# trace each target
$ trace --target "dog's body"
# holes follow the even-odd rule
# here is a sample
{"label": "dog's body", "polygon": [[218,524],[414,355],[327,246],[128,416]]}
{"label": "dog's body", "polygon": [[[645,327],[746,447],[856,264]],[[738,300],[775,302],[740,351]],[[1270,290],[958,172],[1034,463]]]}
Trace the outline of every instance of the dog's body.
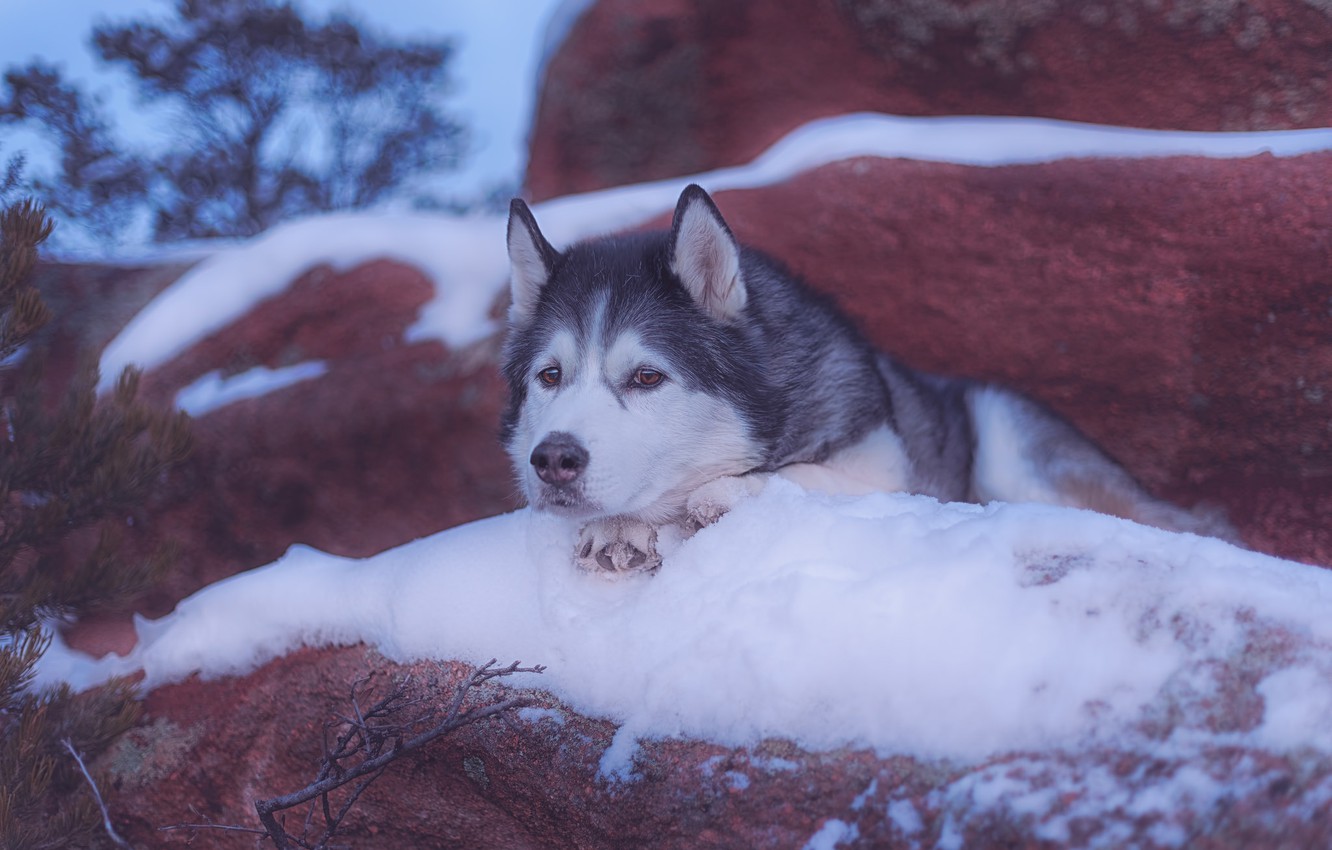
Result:
{"label": "dog's body", "polygon": [[619,570],[656,568],[656,528],[672,523],[687,529],[710,523],[770,474],[783,474],[813,489],[842,493],[903,490],[949,501],[1036,501],[1089,508],[1170,529],[1225,534],[1225,526],[1154,498],[1072,426],[1025,397],[989,385],[919,373],[874,350],[841,313],[762,254],[739,246],[708,195],[695,185],[682,192],[671,232],[604,238],[557,251],[543,238],[529,209],[519,200],[512,205],[508,235],[513,297],[503,368],[511,390],[501,434],[530,505],[587,521],[575,556],[585,568]]}

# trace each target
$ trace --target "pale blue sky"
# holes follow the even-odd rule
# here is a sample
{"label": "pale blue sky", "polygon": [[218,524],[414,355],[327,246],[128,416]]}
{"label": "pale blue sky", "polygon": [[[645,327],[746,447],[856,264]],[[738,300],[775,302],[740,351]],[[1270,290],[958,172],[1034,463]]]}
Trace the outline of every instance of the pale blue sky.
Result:
{"label": "pale blue sky", "polygon": [[[557,0],[306,0],[297,4],[316,14],[348,8],[359,18],[388,33],[409,36],[457,35],[460,49],[453,67],[459,90],[450,103],[471,130],[475,145],[466,173],[450,181],[459,194],[517,176],[526,158],[526,133],[535,94],[534,80],[545,23]],[[89,85],[117,110],[118,126],[132,126],[133,100],[125,89],[125,77],[104,70],[93,58],[87,44],[93,25],[100,21],[122,21],[148,13],[165,16],[173,4],[163,0],[0,0],[0,69],[38,57],[60,65],[69,77]]]}

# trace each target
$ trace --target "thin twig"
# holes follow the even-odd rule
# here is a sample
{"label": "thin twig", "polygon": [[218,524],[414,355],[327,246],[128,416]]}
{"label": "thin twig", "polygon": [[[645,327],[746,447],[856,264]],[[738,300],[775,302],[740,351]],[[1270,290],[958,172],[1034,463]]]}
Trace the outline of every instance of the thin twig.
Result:
{"label": "thin twig", "polygon": [[262,835],[267,835],[266,830],[236,825],[228,825],[208,823],[193,824],[189,823],[176,824],[158,827],[158,831],[191,830],[201,830],[205,829],[241,832]]}
{"label": "thin twig", "polygon": [[132,849],[130,844],[117,833],[110,819],[109,813],[97,786],[80,755],[68,737],[61,741],[74,759],[92,791],[96,803],[100,810],[105,830],[112,841],[121,847]]}
{"label": "thin twig", "polygon": [[[180,824],[160,829],[220,829],[267,836],[278,850],[295,847],[325,850],[347,814],[373,781],[382,775],[392,761],[454,730],[531,702],[528,697],[514,697],[491,705],[461,711],[469,691],[493,679],[521,672],[542,673],[545,666],[519,667],[519,661],[498,669],[493,658],[458,684],[446,709],[429,711],[404,722],[393,722],[390,718],[427,700],[407,697],[405,689],[412,681],[410,675],[392,687],[387,695],[366,710],[361,707],[361,687],[373,679],[373,674],[353,682],[349,697],[353,716],[338,716],[345,730],[330,743],[329,734],[332,724],[324,728],[323,755],[315,780],[300,790],[280,797],[256,801],[255,808],[264,829],[210,824]],[[304,803],[310,803],[299,837],[289,834],[285,828],[285,813],[280,820],[276,814]],[[352,782],[356,783],[335,813],[329,797],[330,793]],[[310,836],[316,811],[322,813],[324,821],[322,834],[312,845]],[[360,756],[360,763],[346,768],[342,760]],[[434,725],[408,738],[410,732],[433,720]]]}
{"label": "thin twig", "polygon": [[[479,709],[470,710],[460,714],[459,709],[467,690],[491,677],[479,679],[475,675],[461,686],[445,719],[435,726],[404,742],[400,746],[361,763],[342,775],[325,779],[299,791],[279,797],[261,801],[256,805],[270,812],[292,807],[374,771],[387,764],[398,756],[414,750],[450,731],[481,719],[527,704],[530,700],[525,697],[516,697]],[[538,672],[541,668],[526,670],[514,667],[509,672]]]}

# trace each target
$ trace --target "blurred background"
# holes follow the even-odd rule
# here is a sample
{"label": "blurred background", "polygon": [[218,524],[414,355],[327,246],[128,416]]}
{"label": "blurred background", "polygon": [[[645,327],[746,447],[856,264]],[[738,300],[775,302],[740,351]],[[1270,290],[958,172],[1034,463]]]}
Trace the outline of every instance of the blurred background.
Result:
{"label": "blurred background", "polygon": [[35,192],[60,223],[47,251],[86,259],[140,253],[149,246],[200,238],[250,236],[279,221],[315,212],[376,207],[468,211],[502,204],[516,191],[526,159],[526,138],[545,30],[557,0],[500,0],[484,3],[435,3],[418,0],[363,2],[314,0],[294,6],[258,0],[203,2],[61,0],[40,4],[3,0],[0,5],[0,180],[8,197]]}

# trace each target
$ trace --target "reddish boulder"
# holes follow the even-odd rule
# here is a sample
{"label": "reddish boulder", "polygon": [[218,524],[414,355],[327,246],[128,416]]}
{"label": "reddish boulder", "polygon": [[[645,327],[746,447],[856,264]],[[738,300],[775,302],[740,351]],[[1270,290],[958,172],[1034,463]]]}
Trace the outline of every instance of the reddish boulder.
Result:
{"label": "reddish boulder", "polygon": [[974,114],[1021,115],[1150,128],[1191,130],[1252,130],[1332,126],[1332,12],[1326,4],[1271,1],[1151,3],[988,0],[984,2],[881,2],[877,0],[801,0],[785,3],[600,0],[583,14],[547,66],[533,127],[526,188],[535,200],[745,163],[794,128],[814,119],[861,111],[911,115]]}
{"label": "reddish boulder", "polygon": [[181,568],[148,602],[149,614],[163,614],[180,598],[207,583],[271,561],[295,542],[346,556],[366,556],[440,530],[514,507],[508,462],[498,444],[497,425],[504,394],[494,362],[494,340],[454,353],[438,342],[406,343],[403,335],[435,288],[419,271],[390,261],[375,261],[340,273],[323,266],[309,270],[279,295],[260,304],[232,325],[202,340],[145,378],[145,394],[167,404],[179,389],[212,369],[233,375],[261,365],[274,368],[312,360],[325,362],[325,374],[261,396],[229,404],[195,419],[197,449],[184,470],[173,477],[170,504],[146,519],[156,535],[182,544]]}
{"label": "reddish boulder", "polygon": [[[878,344],[919,368],[1000,381],[1041,399],[1078,424],[1156,492],[1187,504],[1207,501],[1227,510],[1248,545],[1283,556],[1332,565],[1332,533],[1324,519],[1332,509],[1332,357],[1326,277],[1332,208],[1325,191],[1332,154],[1292,158],[1081,160],[994,169],[873,159],[838,162],[771,187],[718,193],[717,200],[740,238],[772,253],[839,300]],[[505,392],[495,367],[496,339],[459,353],[435,343],[405,343],[403,333],[434,289],[417,271],[383,260],[342,273],[313,268],[280,294],[145,377],[145,393],[164,403],[203,373],[322,360],[329,370],[321,377],[207,413],[195,422],[199,448],[154,504],[133,517],[143,545],[174,538],[183,548],[179,571],[137,609],[156,616],[201,585],[270,561],[297,541],[344,555],[366,555],[513,506],[510,471],[494,434]]]}
{"label": "reddish boulder", "polygon": [[[1332,780],[1332,765],[1324,759],[1283,757],[1239,747],[1209,747],[1187,757],[1167,746],[1158,753],[1107,748],[1081,752],[1012,753],[974,764],[877,755],[861,748],[810,754],[781,739],[741,748],[681,739],[642,741],[627,778],[601,776],[599,764],[616,731],[612,722],[584,717],[542,692],[529,692],[535,707],[465,727],[390,765],[356,802],[334,842],[362,848],[442,847],[539,848],[671,848],[802,847],[819,834],[825,846],[956,846],[975,848],[1050,847],[1096,841],[1124,846],[1179,846],[1174,836],[1189,837],[1191,848],[1320,847],[1332,829],[1328,811],[1316,811]],[[99,760],[113,823],[136,846],[255,847],[254,834],[206,829],[161,829],[187,823],[259,827],[253,803],[302,789],[315,778],[328,724],[351,715],[350,686],[373,671],[381,682],[411,674],[422,687],[420,712],[449,700],[464,671],[458,664],[397,666],[362,648],[294,652],[243,679],[192,681],[156,689],[146,700],[147,719]],[[469,704],[490,705],[513,694],[505,688],[486,687]],[[306,808],[288,810],[285,829],[299,834]]]}
{"label": "reddish boulder", "polygon": [[[126,649],[129,610],[157,617],[203,585],[275,560],[290,544],[301,543],[346,556],[366,556],[440,530],[515,507],[508,463],[498,443],[497,425],[504,392],[495,364],[495,339],[453,352],[438,342],[406,342],[403,335],[435,288],[418,270],[388,261],[374,261],[340,273],[325,266],[309,269],[281,293],[144,376],[142,395],[149,401],[172,406],[179,391],[206,373],[238,374],[260,366],[274,368],[321,360],[327,367],[323,375],[204,413],[194,420],[195,449],[188,461],[168,478],[155,498],[132,516],[128,543],[144,553],[169,540],[179,550],[175,570],[148,597],[132,601],[125,612],[86,619],[70,637],[76,645],[93,650]],[[101,336],[85,323],[71,321],[61,334],[104,344],[115,329]],[[47,289],[59,292],[61,279],[87,277],[49,269]]]}
{"label": "reddish boulder", "polygon": [[774,254],[845,307],[878,345],[918,368],[1002,382],[1032,395],[1074,421],[1153,490],[1188,504],[1204,500],[1226,507],[1249,546],[1284,556],[1332,566],[1332,401],[1332,298],[1326,274],[1332,245],[1332,203],[1324,188],[1332,174],[1332,153],[1292,158],[1073,160],[1040,165],[980,168],[880,159],[842,161],[762,189],[719,192],[715,198],[739,239]]}

